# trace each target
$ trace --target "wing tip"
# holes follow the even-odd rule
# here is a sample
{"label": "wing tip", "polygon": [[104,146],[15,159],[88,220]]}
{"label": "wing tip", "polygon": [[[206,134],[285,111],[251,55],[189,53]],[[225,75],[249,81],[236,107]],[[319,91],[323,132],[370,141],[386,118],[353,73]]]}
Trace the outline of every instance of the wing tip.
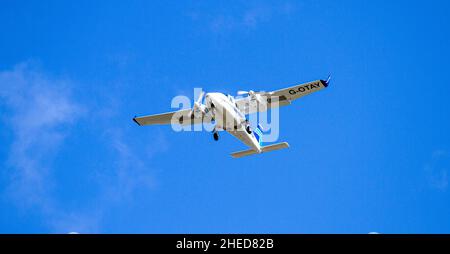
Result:
{"label": "wing tip", "polygon": [[326,89],[329,85],[331,80],[331,75],[329,75],[327,79],[328,80],[321,80],[321,81]]}
{"label": "wing tip", "polygon": [[136,119],[137,117],[136,116],[132,119],[137,125],[141,126],[141,125]]}

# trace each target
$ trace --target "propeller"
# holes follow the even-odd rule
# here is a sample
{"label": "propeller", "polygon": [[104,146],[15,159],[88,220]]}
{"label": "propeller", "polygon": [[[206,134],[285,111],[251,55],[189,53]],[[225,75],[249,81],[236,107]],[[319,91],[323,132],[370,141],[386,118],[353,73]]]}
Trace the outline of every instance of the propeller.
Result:
{"label": "propeller", "polygon": [[251,96],[249,97],[253,100],[255,100],[259,103],[261,103],[261,95],[259,94],[263,94],[266,92],[255,92],[251,90],[247,91],[239,91],[238,90],[237,95],[246,95]]}
{"label": "propeller", "polygon": [[201,102],[203,98],[205,93],[202,91],[201,91],[197,100],[197,101],[193,104],[198,106],[201,105]]}
{"label": "propeller", "polygon": [[198,98],[194,103],[193,107],[189,115],[189,117],[193,117],[191,116],[196,112],[198,112],[203,111],[203,107],[201,106],[203,106],[201,102],[203,98],[205,93],[202,91],[201,91]]}
{"label": "propeller", "polygon": [[239,91],[238,90],[237,95],[247,95],[254,94],[254,91],[250,90],[251,91]]}

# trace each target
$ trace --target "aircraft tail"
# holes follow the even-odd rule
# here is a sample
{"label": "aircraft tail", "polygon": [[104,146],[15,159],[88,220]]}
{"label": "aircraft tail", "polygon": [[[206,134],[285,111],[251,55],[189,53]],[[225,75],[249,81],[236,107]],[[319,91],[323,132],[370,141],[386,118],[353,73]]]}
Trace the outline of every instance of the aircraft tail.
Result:
{"label": "aircraft tail", "polygon": [[[280,142],[282,143],[272,144],[274,145],[262,146],[261,149],[261,153],[269,152],[271,151],[283,149],[289,147],[289,144],[286,142]],[[252,149],[248,149],[250,150],[246,150],[242,151],[233,153],[230,155],[234,158],[239,158],[255,154],[259,154],[257,153],[259,152]]]}

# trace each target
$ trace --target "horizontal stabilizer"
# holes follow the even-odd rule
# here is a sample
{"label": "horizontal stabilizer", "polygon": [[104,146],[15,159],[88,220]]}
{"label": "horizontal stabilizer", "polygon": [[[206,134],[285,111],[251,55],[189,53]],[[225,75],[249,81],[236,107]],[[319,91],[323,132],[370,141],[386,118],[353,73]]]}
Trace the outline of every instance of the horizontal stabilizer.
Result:
{"label": "horizontal stabilizer", "polygon": [[[275,144],[262,147],[261,149],[262,153],[263,153],[276,150],[284,149],[289,147],[289,145],[287,142],[283,142],[281,143]],[[230,155],[234,158],[239,158],[244,157],[249,155],[258,154],[258,152],[252,149],[248,149],[250,150],[246,150],[238,152],[233,153]]]}
{"label": "horizontal stabilizer", "polygon": [[275,144],[262,147],[262,152],[267,152],[271,151],[278,150],[286,148],[289,148],[289,144],[286,142],[281,142],[283,143],[279,143]]}

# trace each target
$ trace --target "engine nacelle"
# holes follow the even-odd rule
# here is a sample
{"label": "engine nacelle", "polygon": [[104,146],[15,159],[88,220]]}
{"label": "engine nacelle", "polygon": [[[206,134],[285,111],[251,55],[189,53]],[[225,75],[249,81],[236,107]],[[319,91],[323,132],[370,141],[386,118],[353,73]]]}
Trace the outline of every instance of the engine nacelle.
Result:
{"label": "engine nacelle", "polygon": [[254,91],[250,90],[248,93],[251,99],[252,100],[256,101],[261,104],[262,103],[262,99],[260,94],[255,93]]}
{"label": "engine nacelle", "polygon": [[202,117],[203,115],[207,113],[206,106],[202,104],[195,102],[193,107],[192,109],[191,116],[198,118]]}

